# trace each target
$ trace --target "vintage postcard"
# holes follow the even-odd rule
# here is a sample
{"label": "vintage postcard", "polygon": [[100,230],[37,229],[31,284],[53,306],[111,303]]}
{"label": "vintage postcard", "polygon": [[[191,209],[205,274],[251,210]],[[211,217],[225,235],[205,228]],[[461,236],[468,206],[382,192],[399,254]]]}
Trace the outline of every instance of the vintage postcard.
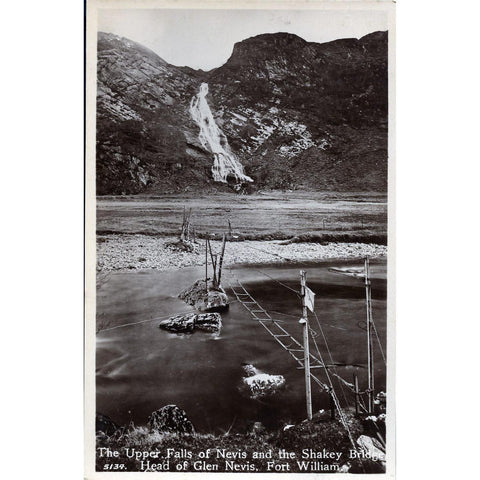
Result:
{"label": "vintage postcard", "polygon": [[155,1],[87,0],[86,11],[86,251],[85,388],[85,477],[90,480],[106,478],[181,478],[230,475],[347,476],[376,474],[389,479],[395,476],[395,430],[394,203],[394,3],[390,1]]}

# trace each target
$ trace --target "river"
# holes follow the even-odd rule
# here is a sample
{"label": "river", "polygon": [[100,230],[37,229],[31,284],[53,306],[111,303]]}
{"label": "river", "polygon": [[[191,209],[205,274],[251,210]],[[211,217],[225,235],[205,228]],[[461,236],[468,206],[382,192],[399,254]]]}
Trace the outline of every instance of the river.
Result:
{"label": "river", "polygon": [[[177,313],[194,312],[192,308],[177,298],[179,292],[203,276],[204,270],[198,266],[171,272],[149,270],[111,273],[97,291],[97,320],[108,327],[97,334],[96,367],[96,392],[97,410],[119,424],[145,424],[150,413],[166,404],[175,404],[184,409],[198,431],[218,434],[228,430],[243,431],[256,420],[271,428],[305,418],[304,372],[296,368],[297,364],[251,316],[241,304],[233,300],[228,311],[222,313],[223,327],[219,336],[199,331],[189,335],[177,335],[158,329],[159,321]],[[301,328],[298,322],[301,314],[300,301],[295,293],[279,284],[277,280],[294,289],[299,289],[299,269],[307,270],[307,284],[316,293],[315,308],[335,362],[350,365],[337,368],[337,373],[351,383],[353,373],[358,373],[361,389],[366,388],[366,333],[364,329],[365,311],[365,290],[361,280],[328,271],[331,266],[361,266],[361,261],[335,262],[326,263],[240,266],[231,269],[258,302],[291,333],[300,341]],[[285,375],[286,388],[276,395],[266,399],[253,400],[240,388],[244,374],[242,366],[247,363],[266,373]],[[379,337],[385,350],[386,330],[386,260],[371,261],[373,314]],[[376,391],[385,390],[386,373],[380,350],[375,340],[374,347]],[[313,385],[313,411],[330,406],[328,396]],[[342,405],[353,405],[353,395],[345,389],[346,399],[335,381],[336,390]],[[323,356],[329,358],[320,334],[317,341]],[[312,329],[319,334],[317,320],[312,316],[310,320]],[[324,379],[323,373],[317,369],[317,374]],[[228,289],[226,271],[224,286]],[[316,354],[313,343],[310,350]]]}

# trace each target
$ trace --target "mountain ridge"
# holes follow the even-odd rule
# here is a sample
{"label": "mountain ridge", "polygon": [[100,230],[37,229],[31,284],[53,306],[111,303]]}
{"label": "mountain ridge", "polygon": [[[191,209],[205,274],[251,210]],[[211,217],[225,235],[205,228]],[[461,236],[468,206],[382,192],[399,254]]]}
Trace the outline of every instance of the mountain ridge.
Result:
{"label": "mountain ridge", "polygon": [[387,131],[388,103],[387,64],[388,32],[374,32],[359,39],[341,39],[323,43],[308,42],[296,35],[284,32],[258,35],[236,43],[228,60],[222,65],[207,72],[171,65],[150,49],[130,40],[100,31],[98,36],[97,91],[97,194],[171,193],[189,190],[220,190],[234,187],[214,182],[211,175],[212,155],[198,140],[199,129],[189,114],[190,101],[205,81],[209,86],[208,101],[216,122],[225,134],[232,149],[254,181],[247,189],[253,189],[370,190],[385,191],[387,183]]}

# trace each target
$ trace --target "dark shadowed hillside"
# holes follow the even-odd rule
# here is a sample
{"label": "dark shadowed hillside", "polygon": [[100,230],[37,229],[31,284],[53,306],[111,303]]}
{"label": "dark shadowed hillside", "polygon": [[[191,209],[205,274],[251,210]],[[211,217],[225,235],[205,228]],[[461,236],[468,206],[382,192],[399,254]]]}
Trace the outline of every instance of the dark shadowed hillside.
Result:
{"label": "dark shadowed hillside", "polygon": [[358,39],[344,39],[321,44],[307,42],[295,35],[284,33],[258,35],[235,44],[231,57],[223,66],[208,72],[170,65],[150,50],[132,41],[109,34],[100,33],[98,39],[97,149],[97,194],[148,193],[172,193],[177,191],[227,189],[228,185],[212,181],[213,154],[198,138],[199,128],[189,113],[190,102],[204,81],[209,87],[207,99],[217,124],[225,134],[231,149],[254,182],[247,187],[253,190],[260,188],[326,190],[368,190],[385,191],[387,186],[387,32],[377,32]]}

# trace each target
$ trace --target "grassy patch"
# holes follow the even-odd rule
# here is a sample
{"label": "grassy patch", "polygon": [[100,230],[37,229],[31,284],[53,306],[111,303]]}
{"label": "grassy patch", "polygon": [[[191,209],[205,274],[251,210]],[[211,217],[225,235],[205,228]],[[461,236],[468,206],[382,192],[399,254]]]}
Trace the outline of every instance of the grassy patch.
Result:
{"label": "grassy patch", "polygon": [[[350,458],[351,443],[346,431],[337,419],[332,420],[324,414],[315,416],[313,421],[308,421],[272,432],[268,432],[261,428],[244,433],[234,433],[221,435],[201,434],[181,434],[152,431],[145,427],[130,426],[121,428],[112,435],[108,436],[100,432],[97,436],[97,471],[104,471],[112,463],[112,459],[98,454],[104,448],[119,452],[119,457],[115,458],[115,463],[122,463],[126,471],[136,471],[143,470],[153,463],[163,465],[162,471],[179,471],[177,465],[182,464],[182,471],[209,471],[202,462],[215,466],[210,471],[227,472],[271,472],[275,471],[317,473],[332,471],[345,465],[353,472],[380,472],[384,469],[379,462],[362,461],[362,463]],[[365,431],[366,421],[347,411],[347,421],[354,440]],[[147,464],[145,458],[135,458],[133,451],[152,453],[157,456]],[[339,458],[317,458],[318,452],[334,452]],[[289,453],[288,459],[281,455],[281,451]]]}
{"label": "grassy patch", "polygon": [[184,208],[192,208],[192,222],[199,238],[209,235],[220,238],[228,230],[230,221],[232,232],[239,240],[279,240],[298,239],[294,241],[351,241],[385,243],[387,234],[387,213],[386,196],[377,194],[361,195],[334,193],[328,196],[317,193],[300,192],[284,193],[273,192],[266,195],[241,196],[234,194],[221,194],[202,197],[131,197],[124,199],[113,197],[97,197],[97,234],[140,234],[158,236],[178,236],[181,228]]}

